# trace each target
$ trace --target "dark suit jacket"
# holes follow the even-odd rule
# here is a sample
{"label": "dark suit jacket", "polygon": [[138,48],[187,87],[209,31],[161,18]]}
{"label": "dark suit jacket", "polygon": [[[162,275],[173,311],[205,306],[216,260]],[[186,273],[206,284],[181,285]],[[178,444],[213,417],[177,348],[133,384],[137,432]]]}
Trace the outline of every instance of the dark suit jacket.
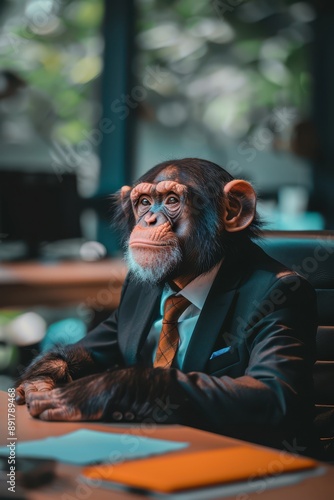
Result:
{"label": "dark suit jacket", "polygon": [[[255,243],[249,243],[242,251],[226,257],[213,284],[195,328],[186,354],[182,370],[175,369],[175,378],[184,395],[182,423],[279,447],[299,446],[299,452],[310,436],[310,425],[312,418],[312,368],[315,357],[315,338],[317,319],[315,294],[308,282],[267,255]],[[158,314],[162,289],[132,282],[128,277],[123,289],[119,308],[107,320],[92,331],[81,343],[101,366],[108,368],[114,366],[151,365],[151,361],[142,359],[141,349],[152,324]],[[219,354],[210,360],[213,352]]]}

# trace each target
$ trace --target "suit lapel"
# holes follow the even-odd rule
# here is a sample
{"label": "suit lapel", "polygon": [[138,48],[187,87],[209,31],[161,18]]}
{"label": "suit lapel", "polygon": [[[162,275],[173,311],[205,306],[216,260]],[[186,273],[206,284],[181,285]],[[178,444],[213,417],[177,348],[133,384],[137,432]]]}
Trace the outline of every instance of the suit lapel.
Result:
{"label": "suit lapel", "polygon": [[154,318],[159,315],[160,299],[162,291],[160,287],[154,285],[153,287],[130,284],[127,296],[127,302],[124,306],[125,314],[124,321],[119,321],[119,346],[127,365],[134,365],[137,361],[137,356],[144,341]]}
{"label": "suit lapel", "polygon": [[182,369],[183,372],[196,371],[203,371],[212,353],[218,336],[222,329],[223,325],[236,293],[243,274],[242,266],[233,259],[226,259],[223,263],[214,281],[197,323],[187,350]]}

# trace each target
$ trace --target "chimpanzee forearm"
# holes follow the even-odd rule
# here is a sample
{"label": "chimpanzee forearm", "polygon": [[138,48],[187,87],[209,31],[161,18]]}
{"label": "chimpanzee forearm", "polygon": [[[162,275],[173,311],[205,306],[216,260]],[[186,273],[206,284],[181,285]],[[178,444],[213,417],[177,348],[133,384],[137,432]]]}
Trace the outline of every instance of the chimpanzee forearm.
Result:
{"label": "chimpanzee forearm", "polygon": [[[145,368],[133,366],[128,368],[109,370],[99,374],[90,375],[81,380],[74,381],[54,390],[34,391],[26,397],[31,415],[46,420],[99,420],[112,422],[122,420],[137,422],[182,423],[185,393],[177,383],[175,376],[175,371],[158,368]],[[84,383],[84,390],[81,389]]]}

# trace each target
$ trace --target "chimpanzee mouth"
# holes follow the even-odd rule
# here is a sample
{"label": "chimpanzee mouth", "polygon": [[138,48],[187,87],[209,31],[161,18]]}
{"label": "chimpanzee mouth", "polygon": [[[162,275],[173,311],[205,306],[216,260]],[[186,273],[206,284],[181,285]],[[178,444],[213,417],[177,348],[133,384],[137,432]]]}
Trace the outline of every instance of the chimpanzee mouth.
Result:
{"label": "chimpanzee mouth", "polygon": [[163,247],[172,246],[170,241],[153,241],[146,239],[134,239],[129,243],[129,247],[134,248],[148,248],[157,247],[155,248]]}

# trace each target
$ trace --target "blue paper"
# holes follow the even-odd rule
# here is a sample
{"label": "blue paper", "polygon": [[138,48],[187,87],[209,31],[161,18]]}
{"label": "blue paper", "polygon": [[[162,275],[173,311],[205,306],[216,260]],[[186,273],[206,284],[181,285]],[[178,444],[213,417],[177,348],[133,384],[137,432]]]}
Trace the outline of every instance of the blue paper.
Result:
{"label": "blue paper", "polygon": [[[125,460],[148,457],[149,456],[179,450],[188,446],[188,443],[163,440],[143,437],[132,434],[118,434],[81,429],[77,431],[60,436],[31,441],[21,442],[16,443],[16,453],[18,458],[22,457],[47,458],[78,465],[84,465],[98,463],[116,463]],[[8,447],[0,447],[0,454],[8,454]]]}

